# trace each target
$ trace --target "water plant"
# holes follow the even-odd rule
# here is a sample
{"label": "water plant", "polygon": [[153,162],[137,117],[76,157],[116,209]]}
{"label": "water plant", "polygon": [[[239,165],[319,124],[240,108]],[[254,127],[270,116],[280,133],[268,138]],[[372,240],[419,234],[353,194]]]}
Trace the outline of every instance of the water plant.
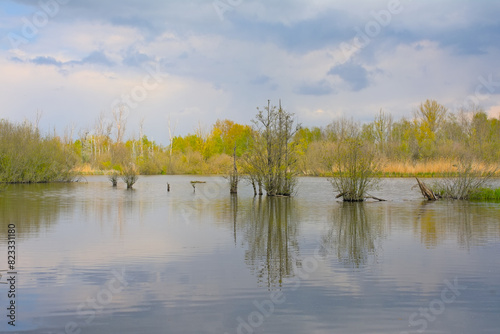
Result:
{"label": "water plant", "polygon": [[368,147],[364,145],[359,137],[353,136],[337,143],[332,149],[326,163],[328,164],[329,168],[333,170],[334,176],[328,180],[332,184],[334,191],[338,193],[337,198],[342,197],[344,202],[358,202],[363,201],[368,197],[373,197],[368,195],[367,192],[377,187],[380,177],[380,162],[375,153]]}
{"label": "water plant", "polygon": [[500,188],[493,189],[491,188],[480,188],[475,191],[469,196],[469,199],[475,201],[500,201]]}
{"label": "water plant", "polygon": [[486,168],[476,163],[471,159],[464,156],[452,167],[456,167],[456,172],[452,172],[446,177],[436,182],[431,188],[438,196],[444,198],[465,200],[469,199],[477,193],[482,194],[480,193],[486,194],[485,188],[492,177],[494,177],[496,173],[496,169],[492,168]]}

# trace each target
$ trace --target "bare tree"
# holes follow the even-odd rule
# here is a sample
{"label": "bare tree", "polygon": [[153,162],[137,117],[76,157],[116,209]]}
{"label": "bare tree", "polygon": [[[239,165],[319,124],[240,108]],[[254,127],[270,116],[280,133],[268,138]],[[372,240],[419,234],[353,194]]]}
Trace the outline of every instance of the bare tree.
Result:
{"label": "bare tree", "polygon": [[172,157],[173,149],[173,140],[175,136],[175,130],[177,125],[177,121],[172,127],[171,123],[170,114],[168,117],[168,123],[169,141],[169,154],[170,158]]}
{"label": "bare tree", "polygon": [[356,202],[363,201],[368,197],[374,197],[367,194],[368,191],[375,188],[379,179],[377,175],[380,168],[380,161],[372,147],[369,147],[361,140],[360,125],[352,121],[343,120],[343,126],[346,130],[343,139],[330,144],[325,160],[326,167],[333,172],[333,176],[329,180],[337,194],[337,198],[342,197],[345,202]]}
{"label": "bare tree", "polygon": [[334,176],[329,180],[337,194],[337,198],[342,197],[344,201],[351,202],[363,201],[367,197],[371,197],[366,193],[370,190],[375,188],[378,183],[377,173],[379,170],[379,162],[373,150],[362,143],[361,139],[355,138],[351,138],[344,141],[334,144],[331,151],[327,162],[328,166],[333,172]]}
{"label": "bare tree", "polygon": [[95,134],[99,136],[106,137],[110,137],[112,130],[113,124],[107,120],[105,112],[101,112],[98,117],[95,124]]}
{"label": "bare tree", "polygon": [[261,159],[253,160],[258,164],[252,169],[256,172],[261,174],[259,178],[263,180],[265,189],[268,196],[290,196],[293,192],[295,186],[297,173],[295,151],[295,145],[293,138],[296,132],[299,128],[299,125],[294,125],[293,115],[283,109],[280,102],[279,107],[272,106],[268,100],[268,105],[262,110],[258,109],[258,113],[254,121],[254,129],[259,135],[254,137],[265,144],[257,143],[254,147],[260,151],[255,152],[259,157],[265,156],[264,168],[263,168]]}
{"label": "bare tree", "polygon": [[121,143],[123,139],[126,128],[127,118],[125,105],[120,105],[112,111],[114,120],[115,132],[115,139],[117,143]]}
{"label": "bare tree", "polygon": [[65,145],[69,145],[73,143],[73,137],[75,129],[75,124],[73,123],[68,126],[66,126],[64,131],[63,142]]}
{"label": "bare tree", "polygon": [[464,106],[459,109],[458,119],[463,132],[465,135],[467,140],[471,140],[473,136],[473,126],[472,122],[475,115],[484,111],[481,107],[475,104],[471,104],[466,107]]}
{"label": "bare tree", "polygon": [[39,131],[39,124],[41,119],[43,115],[43,111],[37,109],[36,115],[35,118],[34,126],[37,131]]}
{"label": "bare tree", "polygon": [[94,129],[93,142],[94,148],[93,150],[95,155],[98,156],[103,152],[105,143],[107,142],[111,135],[113,123],[109,122],[108,123],[105,113],[101,112],[98,117],[95,123]]}
{"label": "bare tree", "polygon": [[239,181],[239,177],[238,172],[236,161],[236,146],[235,144],[233,151],[233,170],[230,174],[229,176],[230,188],[230,193],[232,194],[236,194],[237,192],[238,185]]}
{"label": "bare tree", "polygon": [[144,123],[144,116],[140,121],[139,141],[140,147],[140,156],[142,157],[144,156],[143,141],[144,133],[143,129]]}
{"label": "bare tree", "polygon": [[351,138],[355,136],[359,135],[359,125],[351,119],[346,118],[342,117],[333,121],[327,125],[325,131],[327,137],[329,141],[342,141],[347,138]]}

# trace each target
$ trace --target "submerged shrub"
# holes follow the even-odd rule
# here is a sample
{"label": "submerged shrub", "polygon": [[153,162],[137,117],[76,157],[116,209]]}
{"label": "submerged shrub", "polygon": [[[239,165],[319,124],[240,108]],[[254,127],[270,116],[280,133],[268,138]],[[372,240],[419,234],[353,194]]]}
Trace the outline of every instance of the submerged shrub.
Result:
{"label": "submerged shrub", "polygon": [[138,173],[136,168],[135,165],[131,164],[130,165],[124,168],[123,169],[122,173],[121,178],[126,184],[127,185],[127,189],[131,189],[138,179]]}
{"label": "submerged shrub", "polygon": [[119,172],[117,171],[113,171],[112,173],[108,175],[108,178],[110,182],[111,182],[113,187],[116,187],[117,185],[119,174]]}
{"label": "submerged shrub", "polygon": [[456,168],[457,172],[450,173],[441,180],[435,183],[432,190],[441,197],[445,198],[465,200],[470,199],[475,196],[479,196],[487,194],[486,186],[492,177],[495,176],[496,170],[491,168],[487,168],[475,163],[470,159],[462,158],[454,167]]}
{"label": "submerged shrub", "polygon": [[372,149],[366,146],[357,138],[350,138],[336,144],[328,158],[327,164],[332,171],[334,176],[329,180],[333,187],[334,191],[338,193],[337,197],[342,197],[345,202],[356,202],[363,201],[368,196],[367,192],[375,188],[378,184],[380,177],[380,161]]}

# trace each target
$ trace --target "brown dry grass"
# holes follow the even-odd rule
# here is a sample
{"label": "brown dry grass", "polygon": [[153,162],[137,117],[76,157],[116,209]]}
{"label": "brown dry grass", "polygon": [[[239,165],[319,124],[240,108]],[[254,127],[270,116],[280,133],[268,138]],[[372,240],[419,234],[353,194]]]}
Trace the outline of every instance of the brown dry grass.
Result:
{"label": "brown dry grass", "polygon": [[[419,162],[414,163],[410,162],[401,162],[389,161],[382,164],[381,171],[383,177],[411,177],[415,176],[424,177],[441,177],[457,171],[456,167],[452,166],[456,163],[450,160],[435,160],[437,161]],[[220,170],[227,170],[227,168],[221,168],[221,166],[229,166],[230,157],[222,159],[211,161],[211,164],[216,165],[217,168],[210,168],[206,166],[198,172],[190,170],[188,174],[204,174],[208,175],[217,174],[221,174]],[[92,168],[90,164],[84,164],[73,169],[74,172],[80,175],[107,175],[113,171],[105,171]],[[489,170],[498,169],[496,176],[500,177],[500,166],[496,165],[490,165],[483,163],[477,163],[474,168],[481,170]],[[310,170],[302,175],[327,176],[331,176],[331,172],[324,170]]]}
{"label": "brown dry grass", "polygon": [[[386,176],[427,176],[431,177],[435,176],[438,177],[446,174],[458,172],[454,161],[448,160],[435,160],[437,161],[418,162],[414,163],[408,162],[386,162],[381,169],[382,173]],[[487,170],[494,169],[499,166],[494,166],[483,163],[479,163],[475,166],[480,170]]]}
{"label": "brown dry grass", "polygon": [[89,164],[85,164],[77,166],[76,166],[72,171],[78,174],[79,175],[100,175],[107,174],[106,171],[99,170],[92,168],[93,167]]}
{"label": "brown dry grass", "polygon": [[453,164],[449,161],[439,160],[438,161],[424,162],[411,163],[405,162],[389,162],[385,163],[381,171],[385,173],[408,174],[436,173],[443,173],[450,172]]}

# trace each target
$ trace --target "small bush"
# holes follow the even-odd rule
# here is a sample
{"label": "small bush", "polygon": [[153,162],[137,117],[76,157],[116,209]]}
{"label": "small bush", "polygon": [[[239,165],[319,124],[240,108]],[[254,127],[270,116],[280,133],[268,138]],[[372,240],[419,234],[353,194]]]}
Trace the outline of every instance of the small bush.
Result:
{"label": "small bush", "polygon": [[444,198],[464,200],[470,199],[472,197],[477,193],[487,195],[486,186],[489,181],[495,174],[497,170],[490,168],[486,168],[474,163],[471,159],[463,158],[454,166],[456,168],[457,172],[451,172],[441,180],[435,183],[432,188],[435,193]]}
{"label": "small bush", "polygon": [[127,167],[123,168],[123,173],[122,171],[121,179],[126,183],[127,187],[127,189],[131,189],[138,179],[138,173],[136,168],[135,165],[131,164]]}
{"label": "small bush", "polygon": [[119,174],[117,171],[113,171],[109,176],[108,174],[108,178],[112,184],[113,187],[116,187],[117,185]]}
{"label": "small bush", "polygon": [[338,143],[333,151],[327,164],[333,173],[333,177],[329,179],[335,191],[339,193],[337,197],[342,197],[345,202],[356,202],[363,201],[367,195],[367,191],[376,188],[380,177],[380,161],[371,148],[366,146],[358,138],[350,138]]}

